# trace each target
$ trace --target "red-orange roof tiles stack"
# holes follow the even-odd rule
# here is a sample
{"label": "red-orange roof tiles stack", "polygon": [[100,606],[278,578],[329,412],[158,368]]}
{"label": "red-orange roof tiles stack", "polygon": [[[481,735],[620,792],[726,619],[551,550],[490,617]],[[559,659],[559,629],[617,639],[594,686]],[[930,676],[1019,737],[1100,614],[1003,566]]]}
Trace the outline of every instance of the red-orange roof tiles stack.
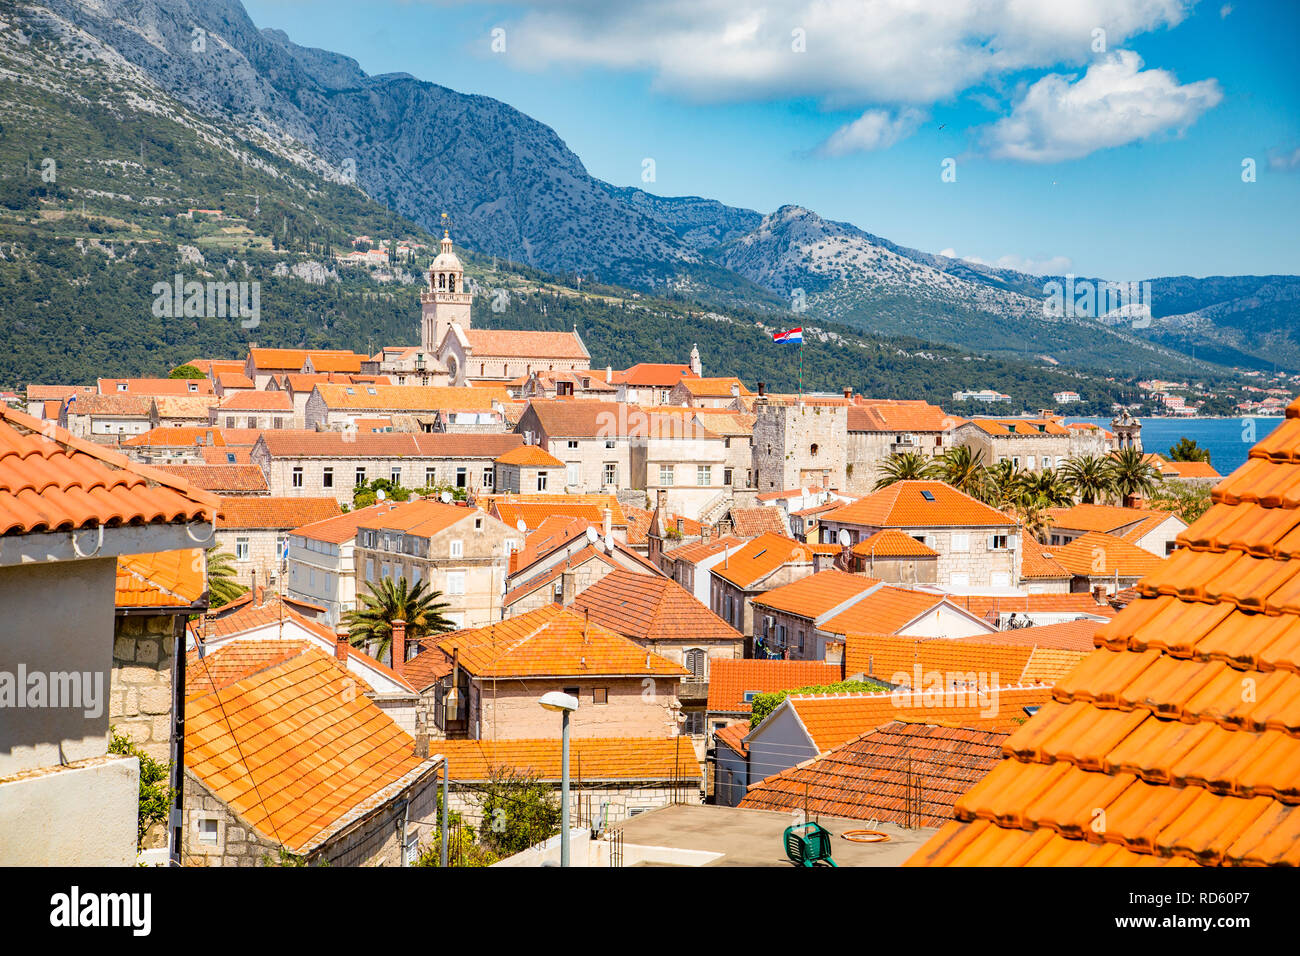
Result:
{"label": "red-orange roof tiles stack", "polygon": [[736,660],[718,659],[711,662],[710,680],[707,710],[712,713],[747,713],[751,711],[751,703],[744,698],[747,693],[765,693],[826,685],[838,682],[842,677],[842,665],[816,661],[799,661],[750,659]]}
{"label": "red-orange roof tiles stack", "polygon": [[[692,747],[677,737],[610,737],[580,738],[570,741],[571,775],[575,776],[580,764],[582,781],[666,781],[699,779],[701,772]],[[562,773],[560,749],[555,739],[515,739],[499,740],[439,740],[430,746],[448,759],[448,775],[451,782],[491,780],[494,771],[507,769],[535,775],[543,781],[560,781]]]}
{"label": "red-orange roof tiles stack", "polygon": [[741,641],[744,637],[677,583],[668,578],[618,568],[578,594],[572,606],[575,611],[589,614],[591,620],[636,640],[657,641],[708,640]]}
{"label": "red-orange roof tiles stack", "polygon": [[908,865],[1048,865],[1113,864],[1300,865],[1300,560],[1300,417],[1300,401],[1288,407],[1286,421],[1251,451],[1248,461],[1213,491],[1213,507],[1178,538],[1183,547],[1137,586],[1140,597],[1097,633],[1098,649],[1055,687],[1052,701],[1006,743],[1007,759],[956,805],[956,817],[917,852]]}

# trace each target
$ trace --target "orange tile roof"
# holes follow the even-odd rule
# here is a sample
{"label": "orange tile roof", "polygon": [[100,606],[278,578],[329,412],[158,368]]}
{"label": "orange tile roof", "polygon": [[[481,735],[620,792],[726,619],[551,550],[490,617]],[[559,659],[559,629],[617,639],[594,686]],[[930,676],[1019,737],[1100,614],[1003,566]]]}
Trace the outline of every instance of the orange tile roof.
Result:
{"label": "orange tile roof", "polygon": [[180,480],[111,452],[93,443],[73,438],[68,432],[21,413],[0,406],[0,535],[66,530],[94,527],[212,520],[219,507],[219,499]]}
{"label": "orange tile roof", "polygon": [[[1300,602],[1300,562],[1294,561],[1300,512],[1300,401],[1287,408],[1287,420],[1251,451],[1247,462],[1212,492],[1213,506],[1178,538],[1183,547],[1138,585],[1139,597],[1097,633],[1098,649],[1053,688],[1053,700],[1006,743],[1006,759],[956,805],[956,818],[917,852],[909,865],[985,865],[1002,862],[1070,864],[1095,860],[1187,865],[1300,865]],[[1105,828],[1092,824],[1103,812]]]}
{"label": "orange tile roof", "polygon": [[445,410],[464,411],[491,411],[494,402],[504,401],[508,397],[505,389],[400,385],[367,385],[318,384],[316,390],[329,409],[347,409],[425,411]]}
{"label": "orange tile roof", "polygon": [[788,811],[794,809],[840,818],[881,821],[906,826],[939,827],[952,818],[953,803],[998,764],[1007,731],[893,721],[865,733],[828,752],[749,786],[740,808]]}
{"label": "orange tile roof", "polygon": [[664,551],[666,557],[693,565],[726,549],[744,544],[743,539],[733,536],[727,536],[720,538],[712,538],[706,541],[696,542]]}
{"label": "orange tile roof", "polygon": [[278,390],[268,391],[237,391],[224,397],[216,407],[218,413],[245,411],[276,412],[292,413],[293,409],[292,400],[287,392]]}
{"label": "orange tile roof", "polygon": [[[653,516],[653,512],[645,509],[629,506],[624,509],[628,520],[628,543],[635,546],[647,544],[649,537],[649,531]],[[662,528],[666,536],[676,533],[679,518],[683,525],[685,537],[697,537],[701,535],[703,526],[697,521],[677,514],[669,513],[661,517]],[[669,536],[664,540],[672,540]]]}
{"label": "orange tile roof", "polygon": [[263,348],[251,348],[249,352],[254,369],[299,372],[305,363],[307,356],[318,357],[332,355],[351,355],[349,350],[322,350]]}
{"label": "orange tile roof", "polygon": [[511,357],[525,357],[533,360],[548,358],[584,359],[590,357],[575,332],[562,332],[477,329],[470,328],[464,332],[476,359],[492,358],[496,356]]}
{"label": "orange tile roof", "polygon": [[1198,461],[1170,462],[1166,461],[1161,468],[1166,472],[1172,472],[1176,477],[1184,479],[1220,479],[1222,475],[1208,462]]}
{"label": "orange tile roof", "polygon": [[475,500],[486,510],[514,528],[522,520],[529,529],[537,529],[548,517],[559,516],[585,519],[600,529],[603,522],[603,510],[610,509],[612,528],[627,527],[627,518],[617,498],[612,495],[512,494],[508,495],[482,495]]}
{"label": "orange tile roof", "polygon": [[217,447],[229,445],[254,445],[262,432],[258,429],[235,429],[212,426],[159,426],[141,434],[129,437],[122,442],[123,446],[158,447],[179,447],[199,445]]}
{"label": "orange tile roof", "polygon": [[903,630],[915,620],[943,603],[946,596],[884,585],[838,614],[822,622],[818,628],[830,634],[866,633],[894,634]]}
{"label": "orange tile roof", "polygon": [[[968,639],[930,638],[888,634],[847,634],[845,642],[845,673],[849,675],[864,674],[869,678],[892,684],[923,689],[932,674],[944,674],[946,687],[955,681],[963,685],[970,683],[966,675],[973,675],[980,686],[1017,686],[1027,683],[1021,679],[1034,648]],[[917,667],[921,674],[919,686],[916,677]]]}
{"label": "orange tile roof", "polygon": [[[214,394],[213,383],[207,379],[187,379],[147,378],[129,379],[99,378],[97,382],[98,394],[103,395],[123,394],[148,396],[181,395],[197,395],[210,396]],[[127,388],[121,389],[122,384]]]}
{"label": "orange tile roof", "polygon": [[1080,504],[1064,509],[1053,509],[1051,513],[1053,528],[1081,532],[1093,531],[1113,534],[1133,524],[1157,517],[1162,520],[1170,516],[1173,512],[1142,508],[1128,508],[1108,505],[1088,504]]}
{"label": "orange tile roof", "polygon": [[339,353],[333,354],[313,353],[310,358],[312,368],[318,373],[360,373],[362,362],[368,360],[368,356],[351,353]]}
{"label": "orange tile roof", "polygon": [[398,503],[384,502],[300,525],[291,530],[290,534],[334,544],[340,544],[355,539],[358,528],[367,522],[395,508]]}
{"label": "orange tile roof", "polygon": [[789,584],[766,591],[751,600],[755,608],[788,613],[813,620],[852,599],[872,590],[882,583],[877,579],[834,569],[827,569],[804,577]]}
{"label": "orange tile roof", "polygon": [[1088,532],[1065,545],[1051,548],[1050,552],[1054,560],[1073,575],[1096,577],[1118,576],[1122,578],[1142,577],[1158,568],[1163,560],[1148,551],[1115,536],[1099,532]]}
{"label": "orange tile roof", "polygon": [[228,371],[217,373],[215,380],[225,389],[251,389],[255,387],[254,382],[245,375],[243,371]]}
{"label": "orange tile roof", "polygon": [[[896,527],[941,527],[956,526],[1003,527],[1016,524],[1014,519],[940,481],[917,480],[897,482],[870,494],[825,516],[824,520],[879,528]],[[926,493],[932,496],[934,500],[927,500]]]}
{"label": "orange tile roof", "polygon": [[765,693],[829,685],[842,680],[842,666],[821,661],[804,661],[748,659],[738,660],[718,659],[711,662],[707,710],[711,713],[750,713],[751,705],[745,698],[746,692]]}
{"label": "orange tile roof", "polygon": [[1021,580],[1058,579],[1068,579],[1072,575],[1053,556],[1053,550],[1042,544],[1028,532],[1021,530]]}
{"label": "orange tile roof", "polygon": [[500,464],[536,467],[563,468],[564,463],[539,446],[533,445],[521,445],[500,456],[495,461]]}
{"label": "orange tile roof", "polygon": [[92,394],[78,395],[76,401],[67,405],[67,414],[71,416],[101,415],[127,417],[150,417],[155,399],[150,395],[115,394],[106,395]]}
{"label": "orange tile roof", "polygon": [[221,529],[291,529],[340,514],[340,509],[336,499],[259,496],[229,496],[221,498],[223,518],[218,520],[217,527]]}
{"label": "orange tile roof", "polygon": [[[580,766],[582,782],[699,780],[702,773],[689,740],[678,737],[598,737],[594,738],[574,738],[570,743],[570,778],[577,787]],[[508,769],[536,776],[547,783],[561,780],[561,743],[555,739],[481,740],[443,740],[431,742],[431,750],[446,757],[450,782],[491,780],[494,770]]]}
{"label": "orange tile roof", "polygon": [[734,534],[740,537],[753,538],[766,534],[788,535],[790,529],[785,515],[779,507],[771,506],[759,506],[746,508],[732,508],[730,512]]}
{"label": "orange tile roof", "polygon": [[176,551],[118,556],[115,589],[115,606],[119,609],[152,608],[191,608],[200,604],[207,590],[205,557],[202,549],[189,549]]}
{"label": "orange tile roof", "polygon": [[1093,615],[1104,617],[1113,617],[1116,611],[1108,604],[1098,604],[1090,593],[1053,594],[1049,593],[1030,593],[1015,595],[946,595],[949,602],[979,617],[987,619],[991,614],[1034,613]]}
{"label": "orange tile roof", "polygon": [[649,386],[670,388],[683,378],[696,376],[689,365],[643,363],[639,363],[621,371],[613,371],[611,378],[613,384],[625,384],[635,386]]}
{"label": "orange tile roof", "polygon": [[940,408],[921,400],[864,400],[861,404],[850,407],[848,413],[848,431],[853,432],[940,432],[949,430],[964,423],[964,419],[949,415]]}
{"label": "orange tile roof", "polygon": [[26,388],[26,398],[30,401],[56,401],[61,403],[73,394],[80,396],[96,393],[94,386],[29,384]]}
{"label": "orange tile roof", "polygon": [[900,691],[868,694],[792,697],[786,699],[819,751],[830,750],[867,731],[897,719],[971,728],[1010,731],[1029,719],[1022,708],[1046,705],[1052,690],[1047,686],[1023,687],[1001,687],[989,689],[947,688],[941,691]]}
{"label": "orange tile roof", "polygon": [[333,658],[312,648],[213,692],[186,700],[184,765],[209,789],[263,836],[301,854],[317,847],[351,821],[391,799],[400,788],[436,771],[437,763],[414,756],[414,740],[366,696],[356,693],[356,680]]}
{"label": "orange tile roof", "polygon": [[280,640],[237,640],[208,651],[201,657],[197,649],[188,651],[186,657],[185,694],[187,699],[208,694],[236,683],[265,669],[299,656],[312,646],[309,641],[302,639]]}
{"label": "orange tile roof", "polygon": [[428,648],[424,653],[441,653],[448,658],[457,650],[461,666],[475,677],[614,676],[652,676],[679,677],[688,674],[683,667],[644,648],[613,630],[587,620],[574,611],[552,604],[485,627],[457,631],[425,642]]}
{"label": "orange tile roof", "polygon": [[1070,430],[1061,423],[1052,419],[1033,419],[1011,418],[1002,419],[980,418],[970,419],[975,425],[989,434],[998,435],[1037,435],[1041,434],[1059,436],[1070,434]]}
{"label": "orange tile roof", "polygon": [[743,739],[750,731],[749,721],[740,720],[731,722],[714,733],[715,740],[719,745],[726,746],[740,756],[748,756],[748,748]]}
{"label": "orange tile roof", "polygon": [[754,395],[737,377],[692,378],[688,377],[680,380],[681,385],[694,397],[701,398],[731,398],[733,386],[738,387],[740,396],[749,396]]}
{"label": "orange tile roof", "polygon": [[361,528],[397,530],[414,536],[429,537],[469,517],[483,514],[476,508],[443,503],[435,499],[420,499],[397,504],[385,510],[377,510],[357,526]]}
{"label": "orange tile roof", "polygon": [[601,579],[578,594],[572,606],[574,611],[590,614],[590,620],[610,628],[627,637],[645,641],[702,641],[706,640],[743,641],[743,636],[677,583],[669,578],[635,572],[620,568],[610,572]]}
{"label": "orange tile roof", "polygon": [[937,557],[939,553],[912,536],[896,530],[889,529],[874,533],[851,548],[853,554],[868,557],[886,558],[891,557],[920,557],[924,558]]}
{"label": "orange tile roof", "polygon": [[536,561],[584,534],[589,527],[594,527],[591,522],[583,518],[564,515],[553,515],[546,518],[524,537],[522,546],[511,552],[509,572],[512,576],[525,570]]}
{"label": "orange tile roof", "polygon": [[764,533],[750,541],[743,547],[712,567],[711,572],[742,589],[749,589],[759,584],[774,572],[788,563],[811,564],[812,549],[790,538],[773,533]]}
{"label": "orange tile roof", "polygon": [[1085,619],[1053,624],[1009,629],[980,636],[980,640],[992,643],[1012,644],[1073,651],[1091,651],[1095,646],[1094,636],[1103,623]]}
{"label": "orange tile roof", "polygon": [[[160,471],[182,480],[197,488],[218,493],[257,493],[270,491],[264,474],[259,466],[250,463],[240,464],[206,464],[159,465],[154,466]],[[229,453],[221,451],[222,456]]]}
{"label": "orange tile roof", "polygon": [[211,375],[232,372],[242,372],[245,366],[245,362],[241,360],[222,360],[197,359],[184,363],[194,367],[205,374]]}

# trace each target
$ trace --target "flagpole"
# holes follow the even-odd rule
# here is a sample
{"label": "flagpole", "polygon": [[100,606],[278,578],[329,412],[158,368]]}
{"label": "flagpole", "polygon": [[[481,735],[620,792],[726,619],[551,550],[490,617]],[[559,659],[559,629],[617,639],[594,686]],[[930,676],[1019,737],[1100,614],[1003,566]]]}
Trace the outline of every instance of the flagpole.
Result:
{"label": "flagpole", "polygon": [[799,356],[799,368],[798,377],[799,381],[798,388],[798,400],[800,405],[802,402],[802,386],[803,364],[803,340],[801,335],[800,341]]}

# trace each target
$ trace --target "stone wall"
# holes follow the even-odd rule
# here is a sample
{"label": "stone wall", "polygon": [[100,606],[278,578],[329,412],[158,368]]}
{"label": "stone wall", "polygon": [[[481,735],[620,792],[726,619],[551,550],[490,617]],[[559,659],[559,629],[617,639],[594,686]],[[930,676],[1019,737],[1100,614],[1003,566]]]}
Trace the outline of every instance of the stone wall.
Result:
{"label": "stone wall", "polygon": [[402,824],[405,818],[407,841],[425,845],[431,843],[437,830],[437,793],[441,778],[440,773],[431,771],[423,780],[417,783],[402,796],[387,803],[375,813],[327,841],[313,857],[334,867],[373,866],[403,866]]}
{"label": "stone wall", "polygon": [[170,762],[173,727],[173,664],[176,648],[177,618],[168,614],[153,616],[120,615],[115,620],[115,627],[109,709],[110,723],[151,757],[163,762]]}
{"label": "stone wall", "polygon": [[[182,865],[204,867],[247,867],[263,865],[263,856],[268,854],[278,861],[277,844],[261,835],[214,794],[187,768],[184,774],[183,801],[183,820],[181,858]],[[215,844],[200,843],[200,820],[215,819],[217,823],[217,835]]]}

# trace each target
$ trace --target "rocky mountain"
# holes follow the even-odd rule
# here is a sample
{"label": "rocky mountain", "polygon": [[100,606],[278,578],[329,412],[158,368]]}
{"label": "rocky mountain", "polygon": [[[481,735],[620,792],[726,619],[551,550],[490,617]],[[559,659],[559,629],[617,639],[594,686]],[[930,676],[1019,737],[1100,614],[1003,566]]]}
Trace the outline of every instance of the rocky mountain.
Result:
{"label": "rocky mountain", "polygon": [[[1300,369],[1300,345],[1288,324],[1277,327],[1282,305],[1300,290],[1300,279],[1153,280],[1162,291],[1152,314],[1179,319],[1144,329],[1083,319],[1058,321],[1043,316],[1043,278],[912,250],[798,207],[784,207],[767,216],[699,197],[661,197],[636,188],[612,186],[591,176],[554,130],[497,100],[460,92],[404,74],[368,75],[345,55],[298,46],[280,29],[258,29],[237,0],[46,0],[24,8],[60,32],[79,55],[128,65],[196,112],[247,141],[336,182],[353,182],[390,209],[432,231],[447,212],[459,242],[481,253],[541,269],[725,304],[746,304],[762,309],[794,308],[865,329],[904,333],[978,349],[1097,369],[1132,371],[1186,363],[1184,353],[1200,344],[1199,356],[1232,365],[1260,365],[1280,359]],[[1160,311],[1165,292],[1178,311]]]}

